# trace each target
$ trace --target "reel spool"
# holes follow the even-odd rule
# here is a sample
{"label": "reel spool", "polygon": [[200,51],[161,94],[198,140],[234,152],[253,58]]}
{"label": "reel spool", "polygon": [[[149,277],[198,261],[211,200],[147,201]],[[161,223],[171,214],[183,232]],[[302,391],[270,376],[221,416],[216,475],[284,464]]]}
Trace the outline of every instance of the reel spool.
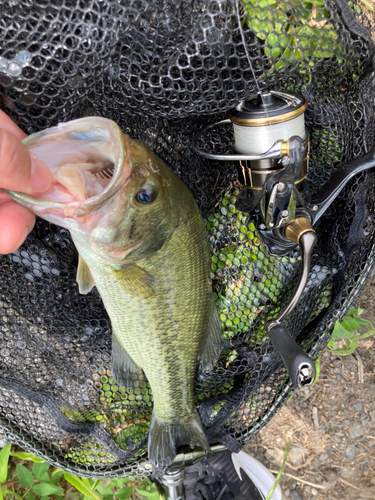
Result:
{"label": "reel spool", "polygon": [[[235,142],[234,149],[240,154],[262,154],[270,150],[273,145],[281,140],[281,158],[271,158],[266,156],[259,160],[240,160],[237,168],[240,182],[251,189],[261,191],[270,175],[285,168],[289,154],[288,141],[292,136],[297,136],[307,143],[308,139],[304,119],[304,113],[307,107],[307,103],[305,99],[292,94],[270,91],[272,92],[261,94],[243,103],[228,112],[229,118],[233,125]],[[308,155],[306,155],[298,173],[297,184],[305,179],[308,173]]]}

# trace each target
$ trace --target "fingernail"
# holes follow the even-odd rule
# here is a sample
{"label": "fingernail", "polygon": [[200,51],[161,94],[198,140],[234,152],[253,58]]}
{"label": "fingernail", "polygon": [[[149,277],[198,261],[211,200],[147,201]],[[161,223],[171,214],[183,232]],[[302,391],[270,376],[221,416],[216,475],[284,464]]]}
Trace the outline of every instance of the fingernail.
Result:
{"label": "fingernail", "polygon": [[26,239],[33,229],[33,226],[29,227],[31,226],[26,226],[24,229],[23,237],[21,245],[25,239]]}
{"label": "fingernail", "polygon": [[52,181],[52,177],[50,172],[47,166],[37,157],[32,153],[30,153],[31,161],[31,185],[34,191],[39,192],[43,192],[49,189]]}

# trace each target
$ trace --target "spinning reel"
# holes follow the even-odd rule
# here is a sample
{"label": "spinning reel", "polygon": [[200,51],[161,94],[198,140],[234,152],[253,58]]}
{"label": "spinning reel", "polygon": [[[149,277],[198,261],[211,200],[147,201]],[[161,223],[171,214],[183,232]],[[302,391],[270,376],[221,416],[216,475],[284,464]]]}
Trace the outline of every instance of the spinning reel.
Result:
{"label": "spinning reel", "polygon": [[[223,161],[235,161],[239,180],[243,187],[237,199],[236,206],[240,211],[250,214],[255,223],[261,237],[272,255],[282,256],[299,246],[302,256],[301,271],[298,285],[290,302],[277,318],[267,325],[267,332],[271,342],[285,363],[291,380],[295,387],[313,384],[315,378],[315,364],[311,359],[292,338],[282,323],[291,314],[301,297],[309,277],[312,252],[317,241],[317,237],[313,227],[352,177],[361,172],[375,166],[375,148],[361,158],[354,160],[345,168],[336,173],[310,201],[303,184],[309,172],[309,136],[305,126],[304,113],[307,107],[307,101],[302,97],[288,93],[271,91],[266,93],[261,93],[229,111],[227,119],[208,126],[194,138],[192,147],[195,153],[208,159]],[[210,129],[229,125],[234,132],[234,154],[211,154],[198,146]]]}

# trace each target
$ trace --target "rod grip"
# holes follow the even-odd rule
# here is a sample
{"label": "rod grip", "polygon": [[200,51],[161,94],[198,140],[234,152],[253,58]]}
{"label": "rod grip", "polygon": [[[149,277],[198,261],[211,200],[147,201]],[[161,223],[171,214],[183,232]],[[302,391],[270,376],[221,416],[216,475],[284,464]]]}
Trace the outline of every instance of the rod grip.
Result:
{"label": "rod grip", "polygon": [[315,363],[292,338],[285,327],[278,323],[274,323],[269,326],[268,331],[269,338],[272,344],[282,359],[285,364],[292,382],[295,387],[300,387],[310,385],[314,382],[316,374]]}

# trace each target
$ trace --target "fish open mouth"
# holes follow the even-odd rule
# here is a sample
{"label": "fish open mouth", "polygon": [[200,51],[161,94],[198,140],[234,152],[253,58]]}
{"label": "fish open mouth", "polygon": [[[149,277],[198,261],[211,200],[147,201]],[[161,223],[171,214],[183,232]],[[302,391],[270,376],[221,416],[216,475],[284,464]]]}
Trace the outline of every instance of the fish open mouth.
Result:
{"label": "fish open mouth", "polygon": [[60,124],[55,127],[30,136],[22,141],[30,152],[42,160],[48,167],[52,175],[52,183],[49,189],[36,197],[32,197],[18,193],[7,191],[9,195],[21,202],[28,203],[40,209],[65,208],[64,212],[79,217],[85,215],[97,209],[111,197],[124,183],[130,172],[130,167],[124,145],[125,137],[118,126],[109,119],[95,117],[91,117]]}
{"label": "fish open mouth", "polygon": [[[113,177],[115,166],[108,158],[98,156],[93,160],[87,157],[87,161],[82,163],[70,163],[63,165],[57,169],[53,176],[53,182],[56,184],[55,189],[59,184],[61,192],[60,194],[64,199],[64,194],[72,198],[76,201],[84,202],[91,198],[99,196],[105,191]],[[61,190],[63,186],[66,191]]]}

